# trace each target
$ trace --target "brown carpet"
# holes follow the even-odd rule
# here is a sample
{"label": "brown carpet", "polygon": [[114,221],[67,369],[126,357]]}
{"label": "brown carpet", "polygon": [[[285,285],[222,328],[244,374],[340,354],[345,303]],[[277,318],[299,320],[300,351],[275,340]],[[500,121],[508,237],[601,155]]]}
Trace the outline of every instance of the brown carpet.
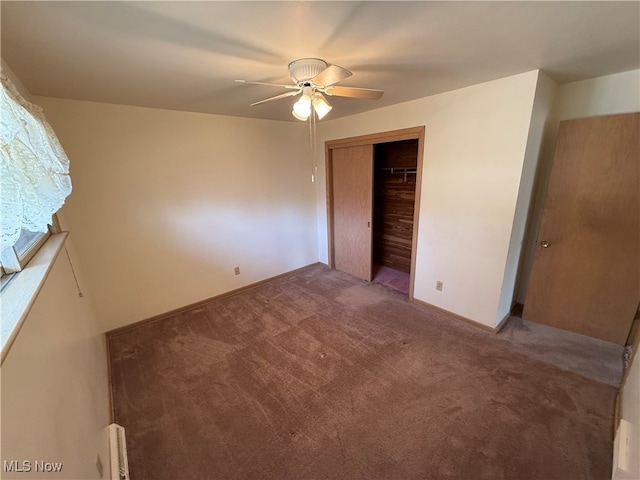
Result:
{"label": "brown carpet", "polygon": [[[528,327],[520,322],[505,334],[491,335],[441,313],[410,303],[404,295],[380,285],[366,283],[318,264],[254,288],[184,313],[109,336],[115,420],[126,428],[131,477],[136,480],[193,479],[610,479],[611,471],[613,410],[620,369],[612,359],[621,351],[604,348],[599,352],[611,366],[608,385],[571,370],[575,365],[562,365],[562,353],[550,353],[554,365],[546,361],[539,345],[522,339]],[[583,344],[583,362],[598,364],[601,358],[591,356]]]}

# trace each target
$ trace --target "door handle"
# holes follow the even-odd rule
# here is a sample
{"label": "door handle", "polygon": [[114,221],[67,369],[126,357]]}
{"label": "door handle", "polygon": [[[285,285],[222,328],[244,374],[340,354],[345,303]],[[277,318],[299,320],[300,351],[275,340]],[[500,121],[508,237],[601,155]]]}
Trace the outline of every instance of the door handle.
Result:
{"label": "door handle", "polygon": [[548,248],[550,246],[550,242],[545,240],[540,242],[540,246],[543,248]]}
{"label": "door handle", "polygon": [[370,228],[371,226],[371,222],[367,222],[367,227]]}

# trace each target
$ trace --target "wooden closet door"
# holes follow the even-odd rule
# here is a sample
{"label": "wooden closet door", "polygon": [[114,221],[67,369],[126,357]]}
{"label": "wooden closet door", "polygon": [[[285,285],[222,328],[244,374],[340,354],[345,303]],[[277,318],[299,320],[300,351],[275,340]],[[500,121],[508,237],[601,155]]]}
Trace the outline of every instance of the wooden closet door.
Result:
{"label": "wooden closet door", "polygon": [[351,147],[336,148],[332,149],[332,188],[333,210],[333,241],[334,263],[335,268],[370,282],[372,267],[372,231],[371,227],[373,202],[373,145],[364,145]]}
{"label": "wooden closet door", "polygon": [[639,142],[640,113],[587,118],[561,122],[559,130],[555,156],[529,285],[522,318],[624,345],[640,299],[640,148]]}

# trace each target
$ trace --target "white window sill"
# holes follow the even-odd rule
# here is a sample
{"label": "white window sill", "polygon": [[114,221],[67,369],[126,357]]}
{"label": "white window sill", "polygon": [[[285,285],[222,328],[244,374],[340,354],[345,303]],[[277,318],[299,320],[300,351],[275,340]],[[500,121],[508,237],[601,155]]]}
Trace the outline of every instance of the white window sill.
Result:
{"label": "white window sill", "polygon": [[58,255],[62,248],[69,232],[63,232],[51,236],[35,255],[23,270],[17,274],[5,288],[0,296],[0,328],[1,362],[3,362],[11,346],[23,324]]}

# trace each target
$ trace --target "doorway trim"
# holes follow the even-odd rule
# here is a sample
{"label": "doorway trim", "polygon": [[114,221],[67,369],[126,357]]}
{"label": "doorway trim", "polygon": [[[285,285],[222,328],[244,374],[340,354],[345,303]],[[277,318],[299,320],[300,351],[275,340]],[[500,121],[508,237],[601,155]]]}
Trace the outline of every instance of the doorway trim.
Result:
{"label": "doorway trim", "polygon": [[421,194],[425,125],[415,127],[332,140],[325,141],[325,167],[326,189],[327,221],[328,249],[328,263],[331,268],[335,268],[334,247],[333,196],[333,162],[332,151],[336,148],[370,145],[406,140],[418,140],[417,165],[413,228],[411,252],[410,273],[409,299],[414,300],[414,288],[419,212]]}

